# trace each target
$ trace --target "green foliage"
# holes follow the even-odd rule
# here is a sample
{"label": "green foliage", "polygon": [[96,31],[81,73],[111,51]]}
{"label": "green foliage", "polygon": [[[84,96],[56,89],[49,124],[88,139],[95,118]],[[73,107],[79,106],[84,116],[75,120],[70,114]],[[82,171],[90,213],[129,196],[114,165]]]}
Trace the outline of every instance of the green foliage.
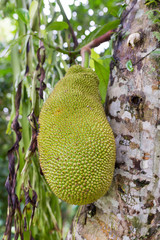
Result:
{"label": "green foliage", "polygon": [[158,50],[153,51],[152,55],[155,55],[156,56],[160,55],[160,48],[156,49]]}
{"label": "green foliage", "polygon": [[30,23],[29,22],[29,11],[26,9],[22,8],[18,8],[16,11],[16,13],[17,13],[19,18],[26,24]]}
{"label": "green foliage", "polygon": [[127,60],[126,66],[127,70],[131,72],[133,72],[134,69],[132,63],[130,59],[128,62]]}
{"label": "green foliage", "polygon": [[106,5],[110,14],[111,14],[115,17],[120,17],[123,11],[126,7],[126,4],[124,3],[120,0],[108,0],[106,3]]}
{"label": "green foliage", "polygon": [[63,22],[54,22],[56,21],[49,23],[46,28],[46,31],[50,31],[54,30],[61,31],[65,29],[68,29],[68,24],[67,23],[62,21]]}
{"label": "green foliage", "polygon": [[105,52],[104,56],[102,57],[93,50],[91,52],[91,58],[90,67],[95,68],[95,70],[98,76],[100,81],[99,86],[99,91],[102,99],[102,103],[106,102],[105,101],[107,89],[109,79],[110,71],[110,62],[112,58],[111,51],[111,50],[109,47]]}
{"label": "green foliage", "polygon": [[157,6],[158,2],[160,2],[159,0],[146,0],[145,2],[146,6]]}
{"label": "green foliage", "polygon": [[[160,3],[160,1],[152,1],[148,0],[147,2],[146,0],[146,5],[150,6],[154,9],[147,11],[148,18],[153,22],[154,25],[155,23],[156,30],[157,30],[159,31],[154,31],[153,34],[158,41],[160,42],[160,30],[159,32],[160,24],[160,11],[156,8],[153,7],[157,7],[158,3]],[[159,53],[158,49],[156,53],[154,51],[153,53],[154,55]]]}
{"label": "green foliage", "polygon": [[120,20],[118,19],[113,21],[112,21],[108,23],[101,27],[101,28],[98,32],[96,36],[95,35],[96,38],[104,34],[110,30],[113,30],[117,28],[120,23]]}
{"label": "green foliage", "polygon": [[39,16],[37,16],[38,8],[38,1],[32,1],[30,6],[29,9],[30,24],[31,28],[32,28],[34,24],[35,24],[37,19],[35,18]]}
{"label": "green foliage", "polygon": [[154,10],[149,10],[147,13],[147,14],[149,18],[153,23],[158,25],[159,27],[160,25],[160,11],[156,9],[152,9]]}
{"label": "green foliage", "polygon": [[159,42],[160,40],[160,32],[154,31],[156,32],[153,32],[154,35]]}
{"label": "green foliage", "polygon": [[100,86],[99,84],[100,94],[102,98],[102,101],[104,104],[106,95],[108,83],[109,78],[107,77],[108,73],[107,69],[102,65],[96,61],[94,61],[95,69],[96,72],[100,80]]}

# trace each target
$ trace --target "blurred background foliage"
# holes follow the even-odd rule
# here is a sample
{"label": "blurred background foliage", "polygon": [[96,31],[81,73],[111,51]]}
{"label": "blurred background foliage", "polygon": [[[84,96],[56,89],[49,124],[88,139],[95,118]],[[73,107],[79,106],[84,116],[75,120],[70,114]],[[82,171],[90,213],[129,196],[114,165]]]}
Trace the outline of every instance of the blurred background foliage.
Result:
{"label": "blurred background foliage", "polygon": [[[5,186],[6,179],[9,174],[7,152],[13,145],[16,139],[16,135],[12,128],[12,122],[16,115],[15,101],[17,90],[21,82],[21,95],[18,118],[22,138],[19,143],[19,149],[16,156],[15,164],[17,171],[16,187],[15,192],[18,197],[21,210],[15,209],[15,215],[16,229],[12,220],[11,238],[21,239],[21,233],[25,239],[57,239],[64,239],[77,209],[77,206],[70,205],[58,199],[50,190],[43,176],[40,172],[38,160],[38,152],[30,147],[33,139],[33,135],[37,122],[33,126],[30,118],[34,117],[37,120],[42,105],[52,90],[56,82],[62,77],[70,65],[77,63],[81,64],[80,48],[101,34],[117,27],[119,23],[119,19],[126,5],[117,0],[81,0],[58,1],[50,0],[39,1],[25,0],[1,0],[0,7],[0,117],[0,143],[1,147],[0,154],[0,165],[1,169],[0,188],[0,238],[5,231],[5,223],[7,215],[7,192]],[[112,55],[111,43],[105,42],[93,50],[91,56],[90,67],[95,69],[100,78],[100,91],[103,103],[104,102],[109,76],[109,66]],[[73,29],[79,45],[76,49],[68,22],[69,21]],[[39,97],[39,91],[42,86],[44,91],[44,83],[47,87],[43,93],[43,99]],[[35,205],[32,202],[35,190],[37,197]],[[35,206],[35,210],[33,220],[31,217]],[[40,52],[39,55],[41,59],[37,57],[38,48]],[[45,71],[45,79],[43,74]],[[65,13],[62,10],[63,6]]]}

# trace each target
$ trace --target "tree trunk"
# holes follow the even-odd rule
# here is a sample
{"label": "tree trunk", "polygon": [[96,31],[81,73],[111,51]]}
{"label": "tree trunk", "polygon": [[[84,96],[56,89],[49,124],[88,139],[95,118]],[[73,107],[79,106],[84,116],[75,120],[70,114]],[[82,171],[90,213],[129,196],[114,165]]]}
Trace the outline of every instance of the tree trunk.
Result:
{"label": "tree trunk", "polygon": [[[111,72],[107,98],[106,111],[109,121],[115,135],[117,150],[117,156],[114,179],[109,192],[103,197],[94,203],[96,207],[96,215],[92,214],[88,217],[88,206],[81,207],[78,215],[74,220],[66,240],[80,240],[84,239],[89,240],[96,240],[121,239],[125,240],[152,239],[156,240],[160,239],[160,110],[160,71],[160,62],[158,62],[158,58],[153,52],[158,46],[158,42],[154,36],[153,31],[156,31],[156,27],[148,17],[146,13],[148,10],[143,0],[130,2],[123,16],[120,34],[115,44],[114,53],[115,62],[111,64]],[[125,64],[131,59],[134,70],[128,71]],[[129,36],[124,37],[126,32],[129,32]]]}

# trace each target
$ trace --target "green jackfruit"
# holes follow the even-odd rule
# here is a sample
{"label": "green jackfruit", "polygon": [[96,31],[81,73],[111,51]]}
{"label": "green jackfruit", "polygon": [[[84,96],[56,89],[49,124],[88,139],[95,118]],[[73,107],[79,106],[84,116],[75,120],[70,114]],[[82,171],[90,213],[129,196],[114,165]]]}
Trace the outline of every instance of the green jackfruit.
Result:
{"label": "green jackfruit", "polygon": [[39,121],[40,127],[38,137],[38,144],[40,164],[45,177],[50,187],[59,198],[69,203],[77,205],[82,205],[92,203],[105,194],[109,188],[112,180],[115,162],[115,143],[113,134],[110,126],[106,118],[105,114],[98,91],[99,80],[94,70],[82,68],[81,66],[75,65],[70,68],[66,74],[56,85],[53,91],[43,106],[40,114]]}

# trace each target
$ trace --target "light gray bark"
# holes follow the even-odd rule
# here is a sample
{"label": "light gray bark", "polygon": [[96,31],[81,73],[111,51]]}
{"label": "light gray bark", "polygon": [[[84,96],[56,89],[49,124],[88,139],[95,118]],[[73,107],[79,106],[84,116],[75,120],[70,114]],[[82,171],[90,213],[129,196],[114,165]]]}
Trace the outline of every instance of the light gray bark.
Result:
{"label": "light gray bark", "polygon": [[[130,1],[126,11],[123,16],[121,32],[115,44],[114,55],[116,63],[112,63],[110,80],[107,97],[106,112],[111,126],[115,135],[117,150],[117,157],[114,178],[112,185],[108,193],[103,197],[94,203],[96,207],[96,214],[91,217],[86,216],[87,211],[87,206],[83,206],[74,221],[71,229],[67,236],[67,240],[80,240],[84,239],[89,240],[106,240],[110,239],[125,240],[140,240],[138,239],[156,240],[160,239],[160,69],[160,60],[153,52],[158,46],[158,42],[152,32],[156,30],[156,27],[148,17],[146,13],[148,10],[143,0],[137,1]],[[126,68],[126,61],[132,60],[134,71],[130,73]],[[123,38],[125,32],[129,32],[129,37]],[[134,33],[140,33],[136,36]]]}

